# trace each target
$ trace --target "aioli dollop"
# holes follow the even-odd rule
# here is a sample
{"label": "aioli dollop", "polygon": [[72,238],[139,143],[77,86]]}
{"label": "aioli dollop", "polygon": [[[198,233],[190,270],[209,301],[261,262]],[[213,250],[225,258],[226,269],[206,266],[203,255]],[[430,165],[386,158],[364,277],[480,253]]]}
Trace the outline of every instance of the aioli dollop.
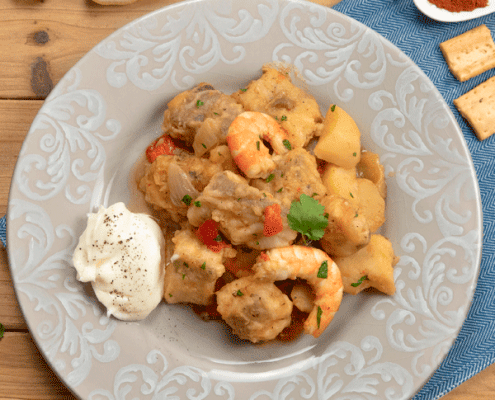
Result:
{"label": "aioli dollop", "polygon": [[82,282],[90,282],[98,299],[107,309],[107,315],[113,315],[120,320],[133,321],[142,320],[148,316],[160,302],[163,296],[164,279],[165,241],[161,230],[157,223],[147,214],[138,214],[130,212],[122,202],[114,204],[107,208],[101,207],[97,213],[89,214],[86,228],[80,237],[73,256],[73,262],[77,272],[77,279]]}

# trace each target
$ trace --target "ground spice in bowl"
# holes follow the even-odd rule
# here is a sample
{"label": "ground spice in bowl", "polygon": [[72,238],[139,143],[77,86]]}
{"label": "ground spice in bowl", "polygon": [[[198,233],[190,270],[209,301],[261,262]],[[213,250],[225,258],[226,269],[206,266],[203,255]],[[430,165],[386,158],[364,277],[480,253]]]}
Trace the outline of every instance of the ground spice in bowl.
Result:
{"label": "ground spice in bowl", "polygon": [[440,8],[445,9],[451,12],[471,11],[477,8],[487,7],[488,3],[488,0],[427,0],[431,3],[435,5]]}

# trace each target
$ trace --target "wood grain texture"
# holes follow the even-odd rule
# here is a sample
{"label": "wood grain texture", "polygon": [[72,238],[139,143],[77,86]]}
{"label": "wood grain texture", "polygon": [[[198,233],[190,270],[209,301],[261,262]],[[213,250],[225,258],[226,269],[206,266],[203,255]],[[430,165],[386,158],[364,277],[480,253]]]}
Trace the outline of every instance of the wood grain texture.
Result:
{"label": "wood grain texture", "polygon": [[[22,143],[36,114],[50,90],[83,55],[104,38],[125,24],[147,13],[180,0],[141,0],[133,4],[124,6],[101,6],[89,0],[0,0],[0,91],[0,217],[6,212],[11,178]],[[0,321],[7,329],[5,336],[0,342],[0,400],[75,399],[46,363],[31,338],[14,293],[6,251],[0,243]],[[445,396],[441,400],[495,400],[495,365],[492,365]],[[334,5],[340,0],[312,0],[316,3],[328,6]]]}

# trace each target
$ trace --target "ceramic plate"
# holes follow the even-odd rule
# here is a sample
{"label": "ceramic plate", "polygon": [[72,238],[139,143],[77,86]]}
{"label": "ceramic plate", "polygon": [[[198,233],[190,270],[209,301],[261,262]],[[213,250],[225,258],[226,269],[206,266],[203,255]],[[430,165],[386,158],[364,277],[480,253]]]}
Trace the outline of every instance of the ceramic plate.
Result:
{"label": "ceramic plate", "polygon": [[[117,31],[88,53],[55,87],[34,120],[20,154],[12,182],[8,214],[9,258],[17,296],[32,334],[52,368],[78,397],[85,399],[288,399],[406,399],[420,389],[448,352],[464,320],[475,289],[481,253],[481,216],[479,191],[472,163],[463,137],[449,109],[434,86],[410,59],[372,30],[328,8],[300,1],[261,0],[256,2],[209,0],[181,3],[150,14]],[[379,153],[388,177],[387,221],[383,229],[401,259],[394,272],[397,291],[393,298],[375,293],[345,296],[335,320],[318,340],[306,335],[289,343],[276,342],[257,346],[233,339],[222,323],[201,321],[187,306],[162,304],[143,322],[127,323],[108,318],[88,287],[76,281],[71,261],[73,249],[86,224],[86,215],[100,204],[133,201],[128,179],[135,161],[152,139],[159,135],[163,110],[174,95],[204,80],[229,94],[260,76],[263,63],[280,60],[297,66],[308,90],[315,96],[324,114],[332,101],[346,109],[359,126],[366,149]]]}

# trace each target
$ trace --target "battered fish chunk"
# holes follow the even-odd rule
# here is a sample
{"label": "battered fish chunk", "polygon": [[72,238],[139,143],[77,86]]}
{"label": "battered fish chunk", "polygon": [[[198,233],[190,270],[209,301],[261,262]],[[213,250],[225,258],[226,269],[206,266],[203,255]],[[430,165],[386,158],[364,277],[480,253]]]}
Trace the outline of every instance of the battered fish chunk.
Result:
{"label": "battered fish chunk", "polygon": [[290,208],[292,202],[299,199],[303,193],[319,201],[326,195],[326,188],[317,169],[316,161],[314,156],[304,149],[300,148],[291,151],[283,155],[274,155],[272,158],[277,166],[268,179],[258,179],[251,181],[251,185],[258,188],[262,191],[271,193],[278,202],[279,200],[283,207]]}
{"label": "battered fish chunk", "polygon": [[270,237],[263,237],[264,221],[264,212],[265,208],[278,202],[269,193],[265,193],[249,185],[246,179],[229,171],[224,171],[215,175],[197,199],[201,203],[201,207],[191,207],[187,215],[190,223],[194,226],[198,226],[206,220],[211,218],[219,223],[219,227],[232,244],[237,245],[245,244],[251,248],[264,249],[290,245],[298,234],[289,228],[287,220],[287,209],[282,208],[282,218],[284,226],[282,232]]}
{"label": "battered fish chunk", "polygon": [[215,285],[217,280],[222,276],[225,271],[224,262],[227,258],[233,258],[236,254],[236,250],[229,248],[225,248],[218,252],[214,252],[208,249],[190,229],[184,229],[177,232],[172,240],[175,245],[174,254],[170,263],[166,267],[164,286],[164,298],[167,303],[190,303],[202,305],[212,304],[214,300]]}
{"label": "battered fish chunk", "polygon": [[214,147],[226,143],[225,139],[229,127],[234,118],[243,111],[243,107],[232,97],[217,90],[207,83],[202,83],[190,90],[181,93],[168,103],[168,107],[164,114],[162,129],[172,137],[182,140],[188,145],[193,147],[196,155],[201,156]]}
{"label": "battered fish chunk", "polygon": [[288,74],[265,65],[262,69],[263,75],[257,80],[251,81],[245,90],[241,90],[231,95],[242,105],[246,111],[256,111],[265,113],[277,119],[281,125],[289,134],[289,139],[292,149],[306,146],[314,135],[318,136],[323,126],[323,117],[315,98],[293,84]]}
{"label": "battered fish chunk", "polygon": [[237,336],[255,343],[274,339],[282,330],[290,324],[293,305],[289,298],[271,282],[267,281],[256,280],[252,276],[235,280],[225,286],[216,293],[218,305],[217,309],[223,318]]}
{"label": "battered fish chunk", "polygon": [[182,169],[187,175],[190,181],[196,190],[200,192],[206,187],[212,176],[221,171],[222,169],[221,165],[212,162],[207,159],[199,158],[183,152],[179,155],[164,155],[157,157],[155,161],[147,167],[146,173],[140,181],[139,188],[145,195],[146,202],[154,206],[154,208],[164,213],[174,221],[179,223],[187,220],[188,205],[181,201],[173,201],[171,198],[171,193],[168,180],[169,176],[168,172],[171,164],[174,164]]}

